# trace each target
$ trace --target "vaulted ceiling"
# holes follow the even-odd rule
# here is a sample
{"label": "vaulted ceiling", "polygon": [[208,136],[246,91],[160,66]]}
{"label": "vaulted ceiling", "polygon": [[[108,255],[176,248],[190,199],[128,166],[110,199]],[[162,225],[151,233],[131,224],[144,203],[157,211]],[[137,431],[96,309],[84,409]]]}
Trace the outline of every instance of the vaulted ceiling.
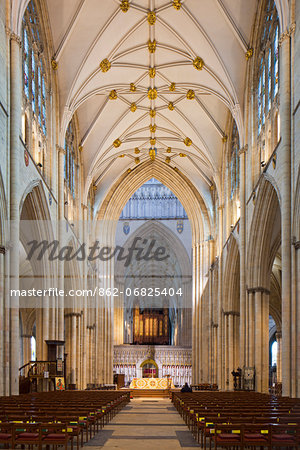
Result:
{"label": "vaulted ceiling", "polygon": [[226,124],[229,111],[236,119],[242,143],[244,138],[243,117],[246,67],[250,36],[258,0],[143,0],[124,1],[110,0],[47,0],[48,10],[55,54],[60,96],[60,116],[62,120],[62,139],[69,120],[76,111],[78,117],[83,160],[86,192],[92,182],[104,191],[125,171],[150,158],[149,150],[154,151],[156,160],[177,168],[190,178],[209,205],[210,199],[210,187],[214,184],[219,185]]}

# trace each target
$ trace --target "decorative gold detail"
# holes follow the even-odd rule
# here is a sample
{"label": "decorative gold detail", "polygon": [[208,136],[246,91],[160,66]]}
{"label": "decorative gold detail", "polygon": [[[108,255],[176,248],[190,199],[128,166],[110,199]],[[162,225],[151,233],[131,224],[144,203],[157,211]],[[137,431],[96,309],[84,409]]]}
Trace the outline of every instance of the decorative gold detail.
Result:
{"label": "decorative gold detail", "polygon": [[150,113],[149,111],[150,117],[155,117],[156,115],[156,110],[154,109],[150,109]]}
{"label": "decorative gold detail", "polygon": [[106,58],[107,59],[102,60],[100,64],[100,68],[103,73],[104,71],[104,73],[109,71],[111,67],[111,65],[110,61]]}
{"label": "decorative gold detail", "polygon": [[157,98],[157,92],[156,88],[150,88],[148,91],[148,98],[151,100],[153,100]]}
{"label": "decorative gold detail", "polygon": [[156,143],[156,139],[155,138],[151,138],[150,141],[151,146],[154,146]]}
{"label": "decorative gold detail", "polygon": [[148,43],[148,48],[150,53],[154,53],[156,50],[156,40],[154,39],[153,41],[149,40]]}
{"label": "decorative gold detail", "polygon": [[249,48],[245,54],[246,60],[248,61],[253,55],[253,48]]}
{"label": "decorative gold detail", "polygon": [[138,164],[140,163],[140,158],[136,157],[135,159],[135,163]]}
{"label": "decorative gold detail", "polygon": [[228,136],[226,135],[225,134],[222,138],[222,142],[225,143],[228,141]]}
{"label": "decorative gold detail", "polygon": [[83,151],[83,146],[81,145],[80,144],[78,148],[80,153],[81,152]]}
{"label": "decorative gold detail", "polygon": [[93,191],[96,191],[97,189],[97,185],[95,184],[94,183],[92,187]]}
{"label": "decorative gold detail", "polygon": [[135,154],[139,154],[140,152],[139,148],[135,148],[134,152]]}
{"label": "decorative gold detail", "polygon": [[175,170],[178,174],[179,170],[177,167],[176,167],[174,167],[174,172]]}
{"label": "decorative gold detail", "polygon": [[184,144],[187,146],[191,146],[192,144],[192,140],[190,138],[186,137],[184,140]]}
{"label": "decorative gold detail", "polygon": [[200,57],[196,57],[193,61],[193,66],[198,70],[202,70],[204,66],[204,62],[202,58]]}
{"label": "decorative gold detail", "polygon": [[156,152],[155,149],[150,149],[149,151],[149,155],[151,160],[154,161],[156,156]]}
{"label": "decorative gold detail", "polygon": [[120,5],[120,9],[124,12],[126,12],[129,10],[130,4],[129,6],[129,1],[127,0],[122,0]]}
{"label": "decorative gold detail", "polygon": [[116,90],[112,90],[109,95],[109,99],[112,100],[116,100],[117,98],[117,94]]}
{"label": "decorative gold detail", "polygon": [[131,92],[135,92],[137,88],[136,87],[134,83],[130,83],[130,90]]}
{"label": "decorative gold detail", "polygon": [[195,98],[195,93],[194,91],[190,89],[190,91],[189,89],[186,95],[187,99],[192,100]]}
{"label": "decorative gold detail", "polygon": [[156,21],[156,15],[154,11],[150,11],[149,13],[148,11],[148,19],[147,19],[149,24],[152,25],[154,25]]}
{"label": "decorative gold detail", "polygon": [[125,154],[122,154],[117,157],[121,158],[125,157]]}
{"label": "decorative gold detail", "polygon": [[166,157],[165,161],[168,165],[170,163],[171,159],[169,156],[167,157]]}
{"label": "decorative gold detail", "polygon": [[182,157],[186,157],[186,154],[184,153],[179,153],[179,156]]}
{"label": "decorative gold detail", "polygon": [[149,69],[149,74],[150,78],[154,78],[156,74],[156,70],[154,67]]}
{"label": "decorative gold detail", "polygon": [[51,63],[52,69],[56,71],[58,68],[58,62],[53,58],[52,57]]}
{"label": "decorative gold detail", "polygon": [[276,167],[277,158],[277,154],[275,153],[272,159],[272,164],[274,171]]}
{"label": "decorative gold detail", "polygon": [[120,139],[119,138],[117,139],[113,142],[113,146],[116,148],[120,147],[122,143]]}
{"label": "decorative gold detail", "polygon": [[173,0],[173,6],[176,10],[180,10],[181,6],[182,6],[181,4],[181,0]]}
{"label": "decorative gold detail", "polygon": [[210,187],[210,191],[214,191],[215,189],[215,188],[214,184],[211,184]]}
{"label": "decorative gold detail", "polygon": [[168,147],[166,151],[167,153],[171,153],[171,147]]}
{"label": "decorative gold detail", "polygon": [[174,82],[172,82],[169,87],[169,89],[171,92],[175,91],[176,87]]}
{"label": "decorative gold detail", "polygon": [[253,204],[255,204],[256,198],[256,192],[254,191],[253,190],[252,199]]}
{"label": "decorative gold detail", "polygon": [[154,124],[155,125],[151,125],[149,126],[150,130],[151,133],[155,133],[156,131],[156,125]]}
{"label": "decorative gold detail", "polygon": [[130,174],[132,170],[130,167],[128,170],[127,168],[127,173]]}
{"label": "decorative gold detail", "polygon": [[130,107],[131,112],[135,112],[137,109],[136,103],[132,103]]}
{"label": "decorative gold detail", "polygon": [[169,102],[168,107],[169,110],[172,111],[175,109],[173,102]]}

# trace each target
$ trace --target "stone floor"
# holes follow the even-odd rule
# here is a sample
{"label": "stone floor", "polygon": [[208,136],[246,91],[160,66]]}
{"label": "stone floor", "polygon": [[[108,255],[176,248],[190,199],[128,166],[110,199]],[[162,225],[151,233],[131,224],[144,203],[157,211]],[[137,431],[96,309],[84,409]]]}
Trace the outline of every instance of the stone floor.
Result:
{"label": "stone floor", "polygon": [[199,446],[188,429],[169,399],[154,399],[138,398],[131,400],[129,405],[124,408],[105,428],[84,446],[93,450],[105,448],[109,449],[152,450],[174,450],[184,448],[188,450]]}

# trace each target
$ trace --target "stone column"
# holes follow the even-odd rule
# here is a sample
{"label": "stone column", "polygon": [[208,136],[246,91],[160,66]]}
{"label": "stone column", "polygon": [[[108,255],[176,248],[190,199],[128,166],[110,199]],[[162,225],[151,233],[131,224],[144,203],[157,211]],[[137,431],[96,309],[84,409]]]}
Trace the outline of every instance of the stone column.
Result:
{"label": "stone column", "polygon": [[23,364],[21,365],[27,364],[31,359],[31,341],[32,335],[24,334],[20,337],[22,337],[23,353]]}
{"label": "stone column", "polygon": [[223,205],[218,207],[219,217],[219,224],[218,228],[219,232],[219,256],[218,279],[218,306],[217,310],[218,318],[217,341],[218,339],[217,346],[217,383],[220,389],[222,385],[221,379],[222,381],[222,360],[223,356],[222,347],[222,307],[223,285],[223,271],[222,262],[223,240]]}
{"label": "stone column", "polygon": [[[11,247],[10,254],[10,289],[19,290],[19,233],[20,221],[19,204],[20,200],[18,195],[19,183],[20,144],[21,122],[22,88],[21,38],[13,33],[10,33],[10,243]],[[12,296],[10,302],[10,394],[14,395],[19,393],[19,350],[20,346],[19,335],[19,296]]]}
{"label": "stone column", "polygon": [[248,311],[249,319],[248,325],[249,333],[249,337],[248,358],[248,363],[249,367],[254,367],[255,362],[255,307],[255,294],[253,290],[249,290],[248,293],[248,301],[249,313]]}
{"label": "stone column", "polygon": [[[65,150],[60,147],[57,148],[58,152],[58,218],[59,222],[58,227],[58,238],[61,246],[63,245],[64,239],[65,228],[64,207],[64,166]],[[64,297],[60,295],[57,299],[57,311],[58,333],[58,340],[64,340]],[[58,288],[63,291],[65,289],[64,278],[64,261],[58,261]]]}
{"label": "stone column", "polygon": [[263,288],[255,288],[254,293],[255,291],[255,360],[256,382],[256,391],[268,393],[269,369],[269,314],[269,291]]}
{"label": "stone column", "polygon": [[283,396],[291,396],[291,361],[292,357],[291,338],[291,189],[291,90],[291,65],[290,52],[291,46],[290,37],[290,33],[287,29],[280,37],[280,53],[279,57],[280,65],[280,130],[281,134],[280,157],[281,185],[281,229],[282,267],[282,366]]}
{"label": "stone column", "polygon": [[239,367],[243,368],[245,366],[245,362],[246,318],[246,310],[245,306],[246,302],[246,273],[245,269],[246,249],[246,231],[245,227],[246,219],[246,199],[245,195],[246,177],[245,163],[247,146],[239,151],[240,165],[240,220],[239,227],[240,243],[239,247],[240,255],[240,320],[239,353]]}
{"label": "stone column", "polygon": [[294,270],[295,278],[295,299],[297,306],[297,314],[296,318],[297,322],[296,337],[297,341],[296,356],[296,367],[298,368],[296,372],[296,396],[300,398],[300,369],[299,371],[300,365],[300,278],[299,274],[300,268],[300,241],[297,241],[295,244]]}

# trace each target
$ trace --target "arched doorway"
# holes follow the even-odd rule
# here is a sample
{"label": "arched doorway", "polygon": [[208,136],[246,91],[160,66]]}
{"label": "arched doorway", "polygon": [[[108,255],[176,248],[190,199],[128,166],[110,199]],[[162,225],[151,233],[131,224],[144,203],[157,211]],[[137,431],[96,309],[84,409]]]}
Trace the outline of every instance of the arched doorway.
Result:
{"label": "arched doorway", "polygon": [[154,360],[152,359],[146,359],[141,365],[142,373],[142,377],[145,378],[158,378],[158,366]]}

